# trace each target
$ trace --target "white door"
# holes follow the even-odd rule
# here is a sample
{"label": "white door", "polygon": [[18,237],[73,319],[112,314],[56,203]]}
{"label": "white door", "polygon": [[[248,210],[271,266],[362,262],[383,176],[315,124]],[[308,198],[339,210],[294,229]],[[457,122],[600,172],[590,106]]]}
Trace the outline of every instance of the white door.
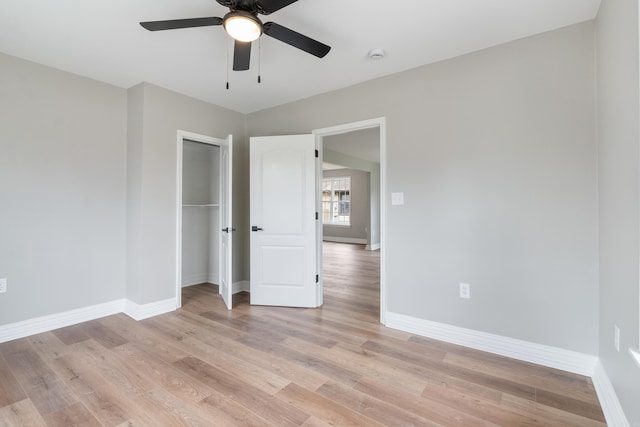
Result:
{"label": "white door", "polygon": [[221,232],[219,258],[219,291],[228,309],[232,309],[232,233],[234,230],[232,223],[232,163],[233,159],[232,138],[230,134],[225,141],[220,144],[220,222]]}
{"label": "white door", "polygon": [[304,307],[317,307],[319,303],[317,297],[316,244],[316,172],[315,139],[314,135],[289,135],[291,136],[250,137],[250,224],[252,228],[250,242],[251,304]]}

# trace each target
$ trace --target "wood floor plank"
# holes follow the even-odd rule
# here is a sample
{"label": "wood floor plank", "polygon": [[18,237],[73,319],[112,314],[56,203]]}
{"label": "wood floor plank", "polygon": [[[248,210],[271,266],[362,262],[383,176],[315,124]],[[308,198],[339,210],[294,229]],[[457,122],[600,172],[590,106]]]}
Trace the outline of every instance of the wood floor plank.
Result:
{"label": "wood floor plank", "polygon": [[198,402],[210,395],[212,391],[210,387],[176,369],[175,367],[161,360],[154,358],[152,354],[146,352],[129,343],[118,347],[112,351],[125,363],[128,364],[141,375],[175,395],[187,401]]}
{"label": "wood floor plank", "polygon": [[286,337],[294,337],[302,341],[308,342],[314,345],[330,348],[338,344],[338,340],[331,338],[326,338],[310,332],[296,328],[291,322],[277,320],[263,316],[257,316],[262,325],[283,335]]}
{"label": "wood floor plank", "polygon": [[299,350],[287,345],[288,341],[285,340],[282,345],[274,349],[272,353],[290,362],[311,370],[330,379],[352,386],[357,383],[361,376],[358,372],[354,372],[351,366],[345,366],[325,358],[320,357],[313,352]]}
{"label": "wood floor plank", "polygon": [[195,407],[180,400],[159,386],[148,391],[145,395],[138,398],[138,402],[143,401],[146,403],[144,407],[147,412],[151,413],[155,421],[155,425],[162,426],[179,426],[202,427],[207,427],[212,425],[211,421],[206,419]]}
{"label": "wood floor plank", "polygon": [[463,367],[494,376],[529,385],[540,390],[550,389],[559,390],[587,403],[598,403],[593,401],[593,390],[585,377],[528,363],[505,357],[500,357],[476,350],[465,349],[463,355],[459,352],[454,353],[448,352],[445,358],[445,362],[452,365]]}
{"label": "wood floor plank", "polygon": [[5,361],[3,356],[0,355],[0,408],[19,402],[27,398],[27,395],[15,377]]}
{"label": "wood floor plank", "polygon": [[61,341],[56,335],[51,332],[47,332],[28,337],[27,336],[27,341],[31,344],[32,348],[36,351],[43,360],[47,361],[52,360],[65,354],[68,350],[68,346]]}
{"label": "wood floor plank", "polygon": [[223,395],[241,404],[263,418],[276,425],[283,426],[294,426],[302,424],[310,415],[289,405],[237,378],[232,375],[194,357],[188,357],[173,364],[213,388]]}
{"label": "wood floor plank", "polygon": [[360,345],[368,340],[364,338],[354,336],[331,327],[325,327],[324,325],[310,321],[306,321],[295,315],[287,314],[287,311],[281,310],[273,310],[265,314],[261,314],[262,318],[272,319],[285,322],[288,325],[298,329],[308,331],[317,337],[321,337],[333,341],[349,343],[355,345]]}
{"label": "wood floor plank", "polygon": [[343,426],[365,426],[372,427],[384,425],[375,420],[345,407],[316,393],[310,391],[294,384],[290,384],[276,395],[288,403],[301,409],[310,414],[327,421],[330,425]]}
{"label": "wood floor plank", "polygon": [[94,366],[101,376],[112,385],[119,388],[123,394],[129,398],[134,398],[156,386],[156,384],[144,376],[132,366],[121,362],[118,358],[92,339],[74,344],[73,345],[75,353],[80,359],[80,363],[87,365]]}
{"label": "wood floor plank", "polygon": [[198,407],[207,418],[211,420],[216,424],[221,426],[254,427],[266,427],[270,426],[277,427],[276,425],[269,422],[265,419],[255,414],[245,407],[235,402],[231,399],[224,398],[223,396],[210,396],[199,403]]}
{"label": "wood floor plank", "polygon": [[0,407],[0,427],[14,427],[18,426],[39,427],[46,427],[46,423],[38,411],[33,404],[30,399],[25,399],[9,405]]}
{"label": "wood floor plank", "polygon": [[106,348],[112,348],[127,343],[127,340],[108,327],[101,324],[99,320],[93,320],[82,324],[81,324],[83,332],[92,338]]}
{"label": "wood floor plank", "polygon": [[319,419],[314,416],[311,416],[303,425],[302,423],[302,427],[331,427],[334,425],[332,424],[331,424],[327,421]]}
{"label": "wood floor plank", "polygon": [[501,406],[499,402],[478,398],[466,392],[440,385],[428,384],[422,394],[422,397],[430,401],[439,403],[447,407],[457,410],[484,420],[490,421],[499,425],[509,426],[513,425],[517,426],[536,425],[536,419],[520,413],[508,410],[507,408]]}
{"label": "wood floor plank", "polygon": [[[130,396],[125,395],[120,388],[101,375],[94,363],[84,360],[76,354],[71,353],[50,362],[52,368],[78,398],[103,425],[119,425],[129,420],[133,416],[139,415],[131,403]],[[148,421],[143,415],[141,419]]]}
{"label": "wood floor plank", "polygon": [[545,405],[529,400],[509,395],[505,395],[501,404],[510,410],[530,417],[536,419],[545,419],[545,425],[563,427],[606,427],[605,423],[601,421],[597,421]]}
{"label": "wood floor plank", "polygon": [[335,382],[329,381],[317,390],[318,394],[323,396],[350,409],[377,421],[382,424],[388,426],[412,426],[435,427],[440,424],[418,417],[395,406]]}
{"label": "wood floor plank", "polygon": [[102,427],[102,425],[86,408],[80,401],[72,405],[67,406],[45,416],[48,427],[64,427],[71,426]]}
{"label": "wood floor plank", "polygon": [[566,395],[550,392],[546,390],[537,390],[536,402],[584,417],[598,421],[603,422],[605,421],[604,415],[598,402],[592,403],[586,402],[580,399],[576,399],[571,395]]}
{"label": "wood floor plank", "polygon": [[50,362],[49,365],[62,381],[66,384],[68,389],[73,392],[75,396],[80,396],[92,393],[105,382],[105,378],[99,374],[98,369],[94,364],[85,362],[82,357],[75,353],[71,353],[58,358]]}
{"label": "wood floor plank", "polygon": [[91,337],[84,331],[86,330],[85,325],[79,324],[81,325],[73,325],[52,331],[64,344],[69,345],[83,341],[88,339]]}
{"label": "wood floor plank", "polygon": [[282,345],[286,345],[287,351],[303,354],[325,364],[338,365],[347,370],[348,377],[327,374],[328,378],[350,386],[355,385],[362,377],[367,376],[375,378],[381,382],[398,385],[419,397],[424,388],[426,382],[421,378],[401,370],[396,366],[386,363],[377,361],[359,347],[353,347],[346,344],[341,344],[331,349],[315,348],[289,337]]}
{"label": "wood floor plank", "polygon": [[455,379],[460,380],[464,383],[474,384],[482,388],[476,388],[479,392],[483,389],[492,389],[499,392],[511,394],[528,399],[535,400],[536,394],[536,389],[531,386],[481,372],[461,366],[453,367],[445,362],[431,359],[425,357],[420,363],[408,363],[403,360],[404,356],[398,355],[395,348],[384,344],[376,344],[375,346],[367,345],[368,349],[384,360],[385,357],[395,359],[394,365],[398,366],[421,377],[426,380],[433,378],[448,384],[456,384],[449,379]]}
{"label": "wood floor plank", "polygon": [[99,319],[99,322],[106,327],[108,327],[127,340],[142,349],[169,363],[173,362],[187,356],[189,353],[172,344],[161,336],[138,322],[123,314],[119,314]]}
{"label": "wood floor plank", "polygon": [[71,395],[61,381],[51,369],[40,357],[34,349],[25,349],[4,355],[7,365],[34,405],[43,416],[63,408],[75,402],[75,398]]}
{"label": "wood floor plank", "polygon": [[408,412],[415,414],[421,417],[444,426],[474,426],[495,427],[499,425],[490,421],[482,419],[459,410],[412,394],[398,388],[376,382],[375,380],[365,377],[353,388],[363,393],[376,398],[381,399],[388,403],[403,409]]}

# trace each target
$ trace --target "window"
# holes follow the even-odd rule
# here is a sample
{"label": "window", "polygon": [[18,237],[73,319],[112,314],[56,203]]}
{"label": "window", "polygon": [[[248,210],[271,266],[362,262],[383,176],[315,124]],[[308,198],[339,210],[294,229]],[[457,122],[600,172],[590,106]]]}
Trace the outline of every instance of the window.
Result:
{"label": "window", "polygon": [[350,195],[351,181],[350,177],[339,177],[335,178],[323,178],[322,196],[323,224],[350,226]]}

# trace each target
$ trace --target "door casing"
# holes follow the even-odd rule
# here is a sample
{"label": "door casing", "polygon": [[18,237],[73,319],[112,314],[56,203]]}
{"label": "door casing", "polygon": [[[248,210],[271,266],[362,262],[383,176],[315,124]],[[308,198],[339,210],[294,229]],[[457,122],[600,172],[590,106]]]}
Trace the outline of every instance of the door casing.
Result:
{"label": "door casing", "polygon": [[[319,164],[322,165],[323,137],[335,135],[366,129],[378,128],[380,133],[380,199],[381,197],[380,207],[380,322],[386,325],[387,299],[386,258],[385,254],[386,248],[386,215],[387,181],[386,136],[387,132],[386,127],[386,117],[381,117],[361,121],[343,124],[325,128],[317,129],[312,131],[316,138],[316,148],[319,153]],[[322,222],[318,220],[317,239],[317,269],[320,273],[320,283],[323,284],[322,275]],[[317,210],[321,207],[321,197],[322,169],[320,166],[316,172],[316,200]],[[322,302],[322,286],[318,287],[318,301]]]}
{"label": "door casing", "polygon": [[[182,207],[183,155],[183,143],[185,139],[188,140],[220,147],[227,140],[182,130],[177,130],[177,149],[176,156],[177,160],[176,171],[176,275],[175,279],[176,287],[175,299],[176,303],[176,309],[182,307],[182,211]],[[221,242],[219,239],[218,245],[221,246]],[[219,247],[219,251],[222,251],[221,247]]]}

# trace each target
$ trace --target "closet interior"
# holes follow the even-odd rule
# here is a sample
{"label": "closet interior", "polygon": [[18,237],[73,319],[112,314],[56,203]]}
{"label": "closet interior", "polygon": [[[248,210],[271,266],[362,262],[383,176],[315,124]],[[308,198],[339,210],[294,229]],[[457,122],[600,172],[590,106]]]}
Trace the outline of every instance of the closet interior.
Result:
{"label": "closet interior", "polygon": [[205,283],[218,284],[219,276],[219,217],[220,169],[219,165],[220,153],[220,146],[185,140],[183,140],[182,196],[182,287]]}

